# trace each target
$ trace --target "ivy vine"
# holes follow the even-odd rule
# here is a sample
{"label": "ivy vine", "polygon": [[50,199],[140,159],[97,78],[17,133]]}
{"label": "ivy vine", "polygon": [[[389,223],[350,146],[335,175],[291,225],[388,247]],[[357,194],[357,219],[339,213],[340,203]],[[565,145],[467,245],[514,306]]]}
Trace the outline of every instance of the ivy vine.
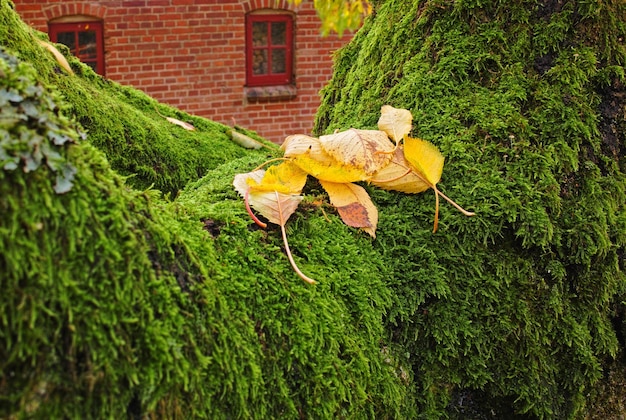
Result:
{"label": "ivy vine", "polygon": [[36,82],[35,70],[30,66],[20,61],[0,47],[0,168],[6,171],[13,171],[21,168],[26,173],[32,172],[43,166],[47,167],[57,175],[54,190],[58,194],[67,193],[72,187],[76,169],[66,158],[66,150],[69,145],[85,138],[85,134],[75,127],[74,123],[64,115],[59,105],[60,97],[58,93]]}

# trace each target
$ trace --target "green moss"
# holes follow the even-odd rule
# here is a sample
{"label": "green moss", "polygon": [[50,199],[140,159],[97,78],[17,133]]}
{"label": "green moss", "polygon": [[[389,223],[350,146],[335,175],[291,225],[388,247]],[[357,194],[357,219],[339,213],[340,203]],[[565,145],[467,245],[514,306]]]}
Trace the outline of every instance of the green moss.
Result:
{"label": "green moss", "polygon": [[189,186],[172,205],[180,214],[195,220],[201,219],[214,234],[219,266],[234,268],[221,286],[221,291],[229,296],[232,310],[242,318],[251,320],[251,326],[258,335],[264,356],[260,366],[264,373],[266,392],[264,406],[278,405],[283,407],[285,419],[297,417],[302,413],[318,418],[330,418],[338,415],[353,418],[404,417],[412,411],[406,400],[409,378],[401,378],[402,360],[386,343],[382,319],[390,303],[390,292],[383,282],[387,271],[369,245],[370,240],[363,235],[356,235],[332,214],[330,223],[325,220],[319,209],[303,205],[307,212],[298,212],[288,226],[290,246],[302,270],[320,282],[316,287],[310,287],[294,274],[283,252],[279,229],[275,228],[264,231],[253,228],[242,202],[232,187],[232,174],[248,171],[261,161],[257,158],[245,158],[222,166],[216,172]]}
{"label": "green moss", "polygon": [[410,350],[420,395],[416,403],[425,417],[447,414],[463,416],[472,400],[481,400],[483,412],[508,406],[509,410],[544,417],[577,416],[584,412],[588,392],[601,377],[603,359],[614,357],[621,344],[612,323],[616,307],[623,307],[626,212],[624,81],[626,10],[623,2],[607,1],[590,3],[473,1],[453,2],[427,1],[397,2],[377,1],[375,12],[350,44],[338,52],[333,79],[323,92],[323,102],[316,119],[317,133],[350,127],[375,127],[382,104],[410,109],[414,117],[414,135],[434,142],[447,158],[440,188],[478,216],[468,219],[444,204],[439,232],[433,236],[428,233],[434,201],[431,194],[412,196],[376,191],[373,198],[382,211],[378,237],[373,245],[391,271],[397,302],[388,320],[396,342]]}
{"label": "green moss", "polygon": [[[622,2],[376,1],[374,15],[337,58],[335,76],[325,91],[316,126],[320,133],[346,127],[375,127],[383,103],[412,110],[415,133],[437,144],[447,158],[440,189],[478,215],[468,219],[443,202],[439,231],[432,235],[433,193],[410,196],[366,187],[381,212],[376,240],[343,225],[331,208],[324,213],[315,200],[324,193],[312,179],[306,187],[307,198],[286,226],[297,264],[320,283],[311,288],[292,272],[277,228],[256,229],[231,184],[235,174],[247,172],[276,153],[272,150],[248,151],[230,143],[221,125],[160,105],[140,92],[104,80],[70,57],[75,76],[65,74],[51,56],[33,42],[38,35],[21,23],[8,0],[0,0],[0,43],[19,53],[18,59],[0,55],[1,146],[0,203],[0,418],[403,418],[563,418],[614,412],[603,407],[623,395],[611,385],[620,383],[624,347],[626,211],[624,88],[624,6]],[[191,133],[168,122],[156,112],[193,123],[199,129]],[[146,186],[178,194],[171,202]],[[29,100],[6,100],[11,88]],[[72,173],[55,191],[64,167]],[[34,158],[43,145],[55,152]]]}
{"label": "green moss", "polygon": [[[56,179],[55,169],[46,164],[32,170],[0,170],[0,208],[3,215],[0,230],[2,305],[0,412],[3,417],[12,415],[42,418],[106,417],[125,412],[132,405],[152,407],[166,396],[175,397],[188,387],[197,385],[202,380],[200,368],[206,366],[208,356],[196,350],[193,344],[210,346],[213,337],[198,328],[192,316],[216,310],[219,299],[206,292],[199,292],[205,307],[194,307],[176,284],[174,264],[187,265],[184,276],[208,276],[207,270],[193,262],[187,254],[171,255],[185,243],[176,232],[176,223],[157,209],[151,210],[156,200],[155,193],[135,193],[126,187],[122,178],[111,171],[102,154],[89,145],[66,142],[56,149],[59,159],[77,168],[74,184],[67,194],[57,194],[53,189]],[[75,129],[58,109],[64,109],[57,94],[40,94],[42,86],[33,83],[36,74],[30,66],[11,64],[2,57],[3,82],[1,92],[15,90],[15,80],[26,86],[25,92],[35,92],[30,99],[30,106],[39,110],[38,119],[10,121],[2,127],[3,138],[17,140],[14,133],[41,132],[37,125],[48,126],[57,124],[70,138],[78,138]],[[41,146],[21,135],[22,151],[34,151]],[[12,108],[21,107],[24,102],[9,101],[3,105],[3,116]],[[204,251],[209,255],[212,249],[207,242]]]}

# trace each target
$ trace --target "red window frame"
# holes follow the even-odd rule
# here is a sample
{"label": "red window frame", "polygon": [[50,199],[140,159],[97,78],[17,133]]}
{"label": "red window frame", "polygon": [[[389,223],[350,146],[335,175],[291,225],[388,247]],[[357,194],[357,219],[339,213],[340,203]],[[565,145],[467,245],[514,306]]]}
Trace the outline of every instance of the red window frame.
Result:
{"label": "red window frame", "polygon": [[101,21],[89,21],[87,22],[77,22],[49,23],[49,36],[52,42],[58,43],[58,33],[74,32],[75,41],[74,46],[80,46],[79,39],[80,32],[95,32],[96,38],[96,54],[95,58],[88,58],[75,48],[70,51],[84,63],[92,65],[97,73],[101,75],[105,74],[103,25]]}
{"label": "red window frame", "polygon": [[[293,17],[288,14],[248,14],[246,20],[246,74],[247,86],[287,85],[293,83]],[[268,63],[267,67],[269,72],[264,74],[254,74],[253,67],[253,53],[258,50],[267,50]],[[261,46],[253,46],[253,24],[258,22],[267,23],[267,45]],[[285,45],[272,44],[271,39],[271,24],[286,22]],[[285,50],[285,72],[279,73],[272,73],[272,51],[278,49]]]}

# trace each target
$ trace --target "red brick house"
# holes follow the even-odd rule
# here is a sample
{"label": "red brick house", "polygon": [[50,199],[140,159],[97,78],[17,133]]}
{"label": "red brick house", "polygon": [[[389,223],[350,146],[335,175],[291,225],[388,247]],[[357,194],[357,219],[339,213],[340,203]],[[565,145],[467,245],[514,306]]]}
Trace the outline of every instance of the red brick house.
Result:
{"label": "red brick house", "polygon": [[320,24],[311,0],[304,0],[298,7],[282,0],[13,0],[17,11],[25,22],[37,29],[48,33],[53,41],[64,43],[84,62],[109,79],[138,88],[160,101],[197,115],[230,125],[235,121],[238,125],[252,129],[272,141],[281,142],[287,134],[310,133],[315,112],[319,104],[319,91],[332,75],[332,53],[347,42],[351,35],[339,39],[335,33],[325,38],[320,36]]}

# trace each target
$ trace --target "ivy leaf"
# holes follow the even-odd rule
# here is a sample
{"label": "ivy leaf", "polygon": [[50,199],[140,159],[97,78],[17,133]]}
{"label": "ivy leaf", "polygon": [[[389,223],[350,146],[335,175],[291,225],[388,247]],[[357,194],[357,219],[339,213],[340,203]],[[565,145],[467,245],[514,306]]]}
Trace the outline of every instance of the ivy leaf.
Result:
{"label": "ivy leaf", "polygon": [[371,200],[368,194],[363,187],[352,183],[336,183],[320,180],[320,183],[329,196],[331,204],[336,208],[341,218],[346,225],[353,227],[361,228],[375,238],[375,232],[378,220],[378,213],[377,209]]}

